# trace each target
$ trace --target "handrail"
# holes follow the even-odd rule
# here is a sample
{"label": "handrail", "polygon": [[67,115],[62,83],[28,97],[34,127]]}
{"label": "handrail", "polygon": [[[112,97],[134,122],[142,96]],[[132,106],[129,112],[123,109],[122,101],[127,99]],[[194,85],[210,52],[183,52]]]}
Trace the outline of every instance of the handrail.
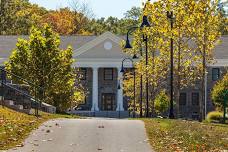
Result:
{"label": "handrail", "polygon": [[16,77],[21,80],[22,80],[30,85],[31,85],[40,89],[43,91],[44,89],[41,87],[23,78],[13,73],[8,71],[1,67],[0,66],[0,70],[5,72]]}
{"label": "handrail", "polygon": [[31,99],[33,99],[34,102],[38,103],[40,103],[36,101],[38,100],[36,99],[32,96],[31,96],[28,94],[22,91],[20,91],[20,90],[5,83],[2,83],[3,85],[18,92],[21,94],[22,94],[27,97]]}
{"label": "handrail", "polygon": [[[42,102],[36,98],[37,94],[36,96],[37,88],[38,88],[43,91],[44,89],[41,87],[37,85],[36,85],[33,83],[13,73],[6,70],[2,67],[0,67],[2,80],[1,83],[4,87],[4,85],[14,90],[15,90],[20,93],[34,100],[31,102],[39,103],[36,101]],[[28,84],[33,86],[35,89],[35,96],[33,97],[29,95],[24,93],[24,92],[17,89],[11,86],[7,85],[4,81],[6,81],[6,75],[2,75],[5,74],[10,74],[21,80],[22,80]],[[38,112],[39,114],[39,106],[37,103],[36,112],[35,110],[35,114],[38,118],[39,115]],[[2,72],[4,71],[5,73]]]}

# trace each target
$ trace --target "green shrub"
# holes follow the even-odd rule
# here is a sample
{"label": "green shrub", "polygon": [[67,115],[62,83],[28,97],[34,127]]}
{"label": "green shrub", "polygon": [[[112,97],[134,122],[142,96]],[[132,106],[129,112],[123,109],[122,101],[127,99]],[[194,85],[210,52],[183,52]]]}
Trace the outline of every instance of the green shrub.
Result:
{"label": "green shrub", "polygon": [[220,122],[223,118],[223,113],[218,111],[215,111],[208,113],[206,119],[208,122]]}
{"label": "green shrub", "polygon": [[223,78],[217,82],[213,88],[211,95],[213,103],[215,104],[217,108],[222,109],[223,109],[224,104],[224,100],[227,95],[226,94],[226,90],[228,90],[228,73],[226,74],[225,74]]}
{"label": "green shrub", "polygon": [[169,106],[169,98],[166,93],[165,90],[163,90],[156,96],[155,101],[155,110],[157,114],[161,114],[168,110]]}

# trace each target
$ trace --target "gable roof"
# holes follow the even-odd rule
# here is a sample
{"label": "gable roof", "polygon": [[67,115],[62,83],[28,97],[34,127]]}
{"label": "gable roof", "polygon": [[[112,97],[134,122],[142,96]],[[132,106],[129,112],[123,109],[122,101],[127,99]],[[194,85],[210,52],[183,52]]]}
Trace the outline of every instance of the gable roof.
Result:
{"label": "gable roof", "polygon": [[74,52],[74,57],[78,56],[84,53],[89,50],[95,46],[99,44],[107,39],[109,39],[119,45],[120,43],[123,39],[120,38],[113,34],[114,33],[108,32],[107,32],[103,33],[103,34],[99,36],[95,39],[87,43],[78,49],[77,48]]}

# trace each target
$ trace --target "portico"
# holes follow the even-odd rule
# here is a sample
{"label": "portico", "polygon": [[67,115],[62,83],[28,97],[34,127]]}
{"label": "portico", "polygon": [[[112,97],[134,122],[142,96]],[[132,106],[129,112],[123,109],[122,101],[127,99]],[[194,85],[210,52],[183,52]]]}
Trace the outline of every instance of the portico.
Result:
{"label": "portico", "polygon": [[[92,67],[93,72],[92,89],[92,106],[91,111],[115,111],[113,110],[120,111],[124,111],[123,102],[123,91],[122,82],[123,84],[122,74],[119,67],[115,68],[111,67],[101,67],[103,68],[96,67]],[[114,74],[113,77],[114,78],[110,80],[106,80],[102,79],[105,77],[99,77],[99,75],[103,75],[104,70],[114,70],[118,73],[116,78]],[[107,103],[107,99],[107,98],[111,98],[108,102],[112,102],[111,103]],[[102,83],[105,81],[106,81],[106,84]],[[119,85],[120,87],[118,88],[117,86]]]}
{"label": "portico", "polygon": [[[88,111],[96,112],[100,111],[128,111],[127,103],[124,99],[123,90],[123,73],[121,73],[122,61],[124,58],[128,57],[122,50],[120,46],[122,39],[113,34],[108,31],[100,36],[84,45],[77,50],[73,51],[75,52],[74,57],[76,61],[74,65],[76,69],[77,68],[84,69],[84,75],[85,77],[83,81],[84,85],[88,87],[88,92],[86,100],[87,110]],[[132,67],[132,63],[126,63],[125,67]]]}

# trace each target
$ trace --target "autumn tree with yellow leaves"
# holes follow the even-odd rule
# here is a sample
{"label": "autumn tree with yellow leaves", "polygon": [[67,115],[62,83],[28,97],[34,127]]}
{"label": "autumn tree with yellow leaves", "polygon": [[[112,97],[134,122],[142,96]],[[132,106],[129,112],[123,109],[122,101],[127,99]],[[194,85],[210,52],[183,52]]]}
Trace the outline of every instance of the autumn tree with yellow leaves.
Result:
{"label": "autumn tree with yellow leaves", "polygon": [[[150,102],[152,114],[154,110],[154,98],[161,90],[165,88],[167,92],[169,86],[170,68],[170,39],[173,38],[174,44],[174,91],[176,106],[176,114],[179,114],[179,101],[180,91],[186,87],[195,85],[195,80],[202,80],[201,92],[202,96],[200,103],[200,118],[203,118],[204,89],[204,80],[206,68],[206,63],[210,63],[213,62],[213,49],[220,37],[221,16],[218,10],[218,1],[211,2],[210,0],[201,0],[197,1],[189,0],[161,0],[153,3],[147,2],[144,11],[144,15],[147,15],[151,24],[151,27],[138,30],[134,33],[133,48],[132,50],[126,50],[128,54],[132,54],[141,48],[144,48],[141,35],[148,36],[149,40],[149,64],[146,68],[143,53],[139,60],[140,61],[136,64],[137,70],[137,74],[141,75],[142,74],[145,79],[145,71],[148,70],[148,76],[150,83]],[[175,17],[173,30],[170,27],[170,22],[167,17],[167,11],[172,11]],[[130,82],[133,82],[131,75],[125,82],[126,85],[130,86]],[[139,79],[137,79],[137,89],[139,86]],[[126,95],[130,95],[128,93],[126,89]],[[139,92],[138,88],[137,92]]]}

